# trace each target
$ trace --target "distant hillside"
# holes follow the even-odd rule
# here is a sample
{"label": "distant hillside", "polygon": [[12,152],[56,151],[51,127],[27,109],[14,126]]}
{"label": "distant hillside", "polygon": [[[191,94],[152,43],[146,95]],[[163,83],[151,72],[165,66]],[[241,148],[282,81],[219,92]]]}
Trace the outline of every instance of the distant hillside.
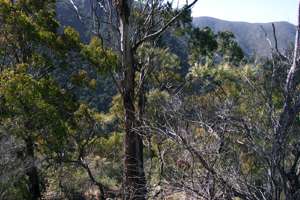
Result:
{"label": "distant hillside", "polygon": [[[236,22],[227,21],[209,17],[198,17],[193,19],[193,23],[195,27],[203,28],[207,26],[211,28],[216,32],[226,30],[234,33],[239,44],[247,55],[256,55],[260,57],[265,56],[269,56],[271,52],[271,48],[267,41],[266,36],[263,30],[263,28],[274,45],[272,29],[272,23],[258,23]],[[88,15],[90,14],[90,1],[80,0],[73,0],[74,5],[69,2],[71,1],[63,0],[57,4],[57,16],[63,27],[64,26],[71,26],[80,32],[83,41],[88,42],[91,35],[91,29],[92,23]],[[287,49],[294,41],[295,31],[295,26],[286,22],[275,22],[276,30],[276,34],[278,38],[278,46],[281,51]],[[181,51],[177,52],[185,61],[187,58],[186,46],[184,41],[176,41],[176,38],[171,39],[167,37],[165,38],[171,46],[175,46],[174,51]],[[79,20],[79,16],[75,14],[74,8],[79,10],[81,16],[88,16],[83,19],[84,23]],[[101,16],[101,11],[99,10],[97,15]],[[180,49],[176,48],[179,44]]]}
{"label": "distant hillside", "polygon": [[[71,1],[67,0],[62,0],[57,2],[56,12],[58,21],[61,23],[62,27],[70,26],[76,29],[80,34],[81,38],[84,42],[88,42],[91,35],[90,19],[88,18],[90,14],[90,1],[80,0],[75,0]],[[85,16],[85,18],[81,18],[80,16]],[[78,11],[79,15],[75,13]],[[74,4],[70,3],[74,1]]]}
{"label": "distant hillside", "polygon": [[[233,32],[237,40],[242,48],[246,54],[251,55],[255,54],[260,57],[263,56],[269,56],[271,51],[270,45],[268,44],[263,28],[274,45],[272,27],[272,23],[257,23],[235,22],[227,21],[209,17],[198,17],[193,19],[193,23],[195,27],[203,28],[207,26],[211,28],[216,32],[221,31],[229,31]],[[278,40],[278,46],[281,51],[288,48],[294,42],[295,30],[296,32],[295,26],[287,22],[275,22],[276,33]]]}

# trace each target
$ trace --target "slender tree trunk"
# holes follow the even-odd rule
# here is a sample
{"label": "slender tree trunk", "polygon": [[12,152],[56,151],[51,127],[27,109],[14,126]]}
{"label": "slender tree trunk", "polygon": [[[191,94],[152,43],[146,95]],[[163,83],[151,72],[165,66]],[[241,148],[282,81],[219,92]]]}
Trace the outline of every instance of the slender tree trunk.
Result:
{"label": "slender tree trunk", "polygon": [[132,199],[141,200],[145,199],[146,193],[146,185],[143,162],[143,145],[142,138],[138,131],[135,129],[137,124],[135,106],[134,107],[135,99],[135,78],[136,72],[134,64],[134,53],[132,49],[132,45],[130,39],[130,24],[129,20],[131,7],[134,0],[117,0],[116,4],[118,12],[119,22],[119,29],[121,36],[121,58],[122,68],[124,72],[123,76],[122,87],[122,95],[125,114],[125,129],[124,150],[125,154],[124,163],[124,190],[125,199]]}
{"label": "slender tree trunk", "polygon": [[32,138],[29,137],[25,140],[26,144],[26,153],[30,160],[29,163],[30,164],[29,169],[28,169],[26,174],[28,177],[29,182],[28,187],[29,185],[29,191],[31,196],[31,200],[36,200],[40,199],[41,195],[38,172],[37,168],[35,164],[35,163],[34,144]]}
{"label": "slender tree trunk", "polygon": [[284,192],[287,200],[290,195],[290,191],[287,192],[287,186],[292,184],[287,183],[288,178],[285,171],[285,149],[287,145],[288,132],[290,128],[293,124],[296,117],[299,111],[294,102],[295,96],[295,92],[297,85],[297,81],[299,73],[299,65],[298,58],[299,60],[300,40],[300,3],[299,1],[298,14],[298,22],[294,49],[293,62],[288,74],[286,81],[285,88],[285,97],[283,109],[279,117],[279,120],[274,130],[274,140],[272,152],[272,161],[271,159],[272,167],[272,173],[274,188],[273,195],[272,199],[279,200],[282,192]]}

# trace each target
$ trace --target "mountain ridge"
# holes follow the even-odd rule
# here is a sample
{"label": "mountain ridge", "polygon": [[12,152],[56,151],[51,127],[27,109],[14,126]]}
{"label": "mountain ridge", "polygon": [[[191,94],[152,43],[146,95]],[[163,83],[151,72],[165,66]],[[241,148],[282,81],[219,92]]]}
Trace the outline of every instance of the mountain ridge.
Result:
{"label": "mountain ridge", "polygon": [[[202,17],[193,17],[193,25],[200,28],[209,27],[215,32],[224,31],[228,31],[232,32],[235,36],[237,41],[245,53],[249,57],[253,56],[262,57],[270,57],[272,52],[272,48],[274,48],[274,39],[273,34],[272,23],[274,23],[276,28],[276,34],[278,43],[278,47],[281,52],[283,52],[291,47],[294,42],[295,35],[296,31],[296,26],[288,22],[283,21],[264,23],[255,23],[239,21],[231,21],[206,16]],[[81,37],[84,42],[88,42],[91,35],[91,24],[90,20],[83,24],[78,18],[69,2],[63,1],[57,5],[57,15],[58,19],[61,23],[62,27],[67,26],[71,26],[75,28],[80,33]],[[89,13],[89,6],[87,1],[75,0],[77,7],[81,8],[82,14]],[[271,47],[267,39],[268,37],[272,44]],[[180,51],[186,51],[186,49]]]}
{"label": "mountain ridge", "polygon": [[225,22],[234,23],[238,23],[253,24],[263,24],[261,25],[265,24],[278,23],[284,23],[289,24],[295,26],[297,26],[287,21],[278,21],[262,22],[252,22],[242,21],[228,20],[214,17],[208,16],[196,16],[198,17],[193,17],[193,19],[201,18],[204,19],[208,19],[221,21]]}
{"label": "mountain ridge", "polygon": [[[278,44],[279,50],[283,52],[288,49],[294,41],[296,30],[296,26],[288,22],[282,21],[277,22],[261,23],[255,23],[239,21],[229,21],[221,19],[210,17],[193,17],[193,25],[199,28],[210,27],[214,32],[225,31],[230,31],[235,35],[236,39],[246,54],[250,56],[255,55],[259,57],[269,57],[274,47],[274,39],[273,34],[272,23],[275,25],[276,33]],[[267,40],[268,39],[272,42],[272,48]]]}

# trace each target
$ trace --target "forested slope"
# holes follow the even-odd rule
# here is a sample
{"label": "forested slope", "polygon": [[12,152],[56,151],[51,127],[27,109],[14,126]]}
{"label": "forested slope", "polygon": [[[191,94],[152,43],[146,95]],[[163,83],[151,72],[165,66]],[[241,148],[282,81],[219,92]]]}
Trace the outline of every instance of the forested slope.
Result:
{"label": "forested slope", "polygon": [[[0,200],[44,200],[65,199],[99,200],[112,199],[135,200],[183,199],[240,200],[300,200],[300,186],[300,81],[299,77],[300,63],[300,27],[297,31],[293,52],[279,51],[282,40],[290,41],[290,35],[278,36],[279,48],[272,51],[272,56],[261,58],[270,46],[262,42],[261,47],[250,41],[264,39],[258,31],[259,25],[225,22],[208,19],[211,27],[196,27],[190,11],[199,0],[186,1],[182,8],[164,0],[147,1],[119,0],[62,1],[48,0],[13,1],[0,0]],[[225,27],[230,27],[238,34],[246,34],[244,43]],[[243,50],[250,51],[262,48],[260,55],[247,56]],[[267,35],[271,31],[265,27]]]}

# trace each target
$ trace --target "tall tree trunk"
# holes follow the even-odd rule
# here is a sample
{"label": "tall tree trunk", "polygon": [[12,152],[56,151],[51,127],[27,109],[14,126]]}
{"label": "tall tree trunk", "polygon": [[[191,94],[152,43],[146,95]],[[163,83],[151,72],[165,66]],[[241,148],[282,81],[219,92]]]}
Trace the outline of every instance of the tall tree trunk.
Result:
{"label": "tall tree trunk", "polygon": [[29,182],[28,187],[29,185],[29,191],[31,196],[31,200],[36,200],[40,199],[41,195],[38,172],[37,168],[35,164],[34,145],[33,141],[31,137],[29,137],[25,139],[26,145],[26,149],[27,157],[29,157],[29,167],[26,174],[28,177]]}
{"label": "tall tree trunk", "polygon": [[125,114],[125,129],[124,150],[125,154],[124,163],[124,191],[125,199],[132,199],[141,200],[145,199],[146,193],[146,185],[143,162],[143,145],[142,138],[138,131],[135,130],[137,124],[135,106],[134,107],[135,99],[135,80],[136,70],[134,64],[134,53],[132,49],[132,45],[130,39],[130,24],[129,20],[131,7],[134,0],[118,0],[114,3],[116,3],[118,13],[119,21],[119,29],[121,36],[121,58],[122,68],[124,72],[124,78],[122,82],[122,95]]}
{"label": "tall tree trunk", "polygon": [[278,122],[275,127],[274,132],[275,133],[274,138],[272,153],[272,159],[270,163],[272,163],[272,174],[274,189],[272,199],[279,200],[282,192],[285,192],[286,199],[292,199],[287,197],[289,197],[291,191],[288,191],[287,187],[293,185],[287,183],[288,179],[287,174],[285,171],[285,156],[286,152],[285,149],[287,145],[288,133],[289,130],[293,124],[297,115],[299,112],[299,105],[295,104],[293,100],[299,101],[300,99],[297,99],[295,93],[298,82],[299,77],[299,69],[300,67],[298,59],[299,59],[300,41],[300,3],[299,1],[298,10],[298,22],[294,49],[293,62],[288,74],[286,81],[285,88],[285,98],[283,108],[279,118]]}

